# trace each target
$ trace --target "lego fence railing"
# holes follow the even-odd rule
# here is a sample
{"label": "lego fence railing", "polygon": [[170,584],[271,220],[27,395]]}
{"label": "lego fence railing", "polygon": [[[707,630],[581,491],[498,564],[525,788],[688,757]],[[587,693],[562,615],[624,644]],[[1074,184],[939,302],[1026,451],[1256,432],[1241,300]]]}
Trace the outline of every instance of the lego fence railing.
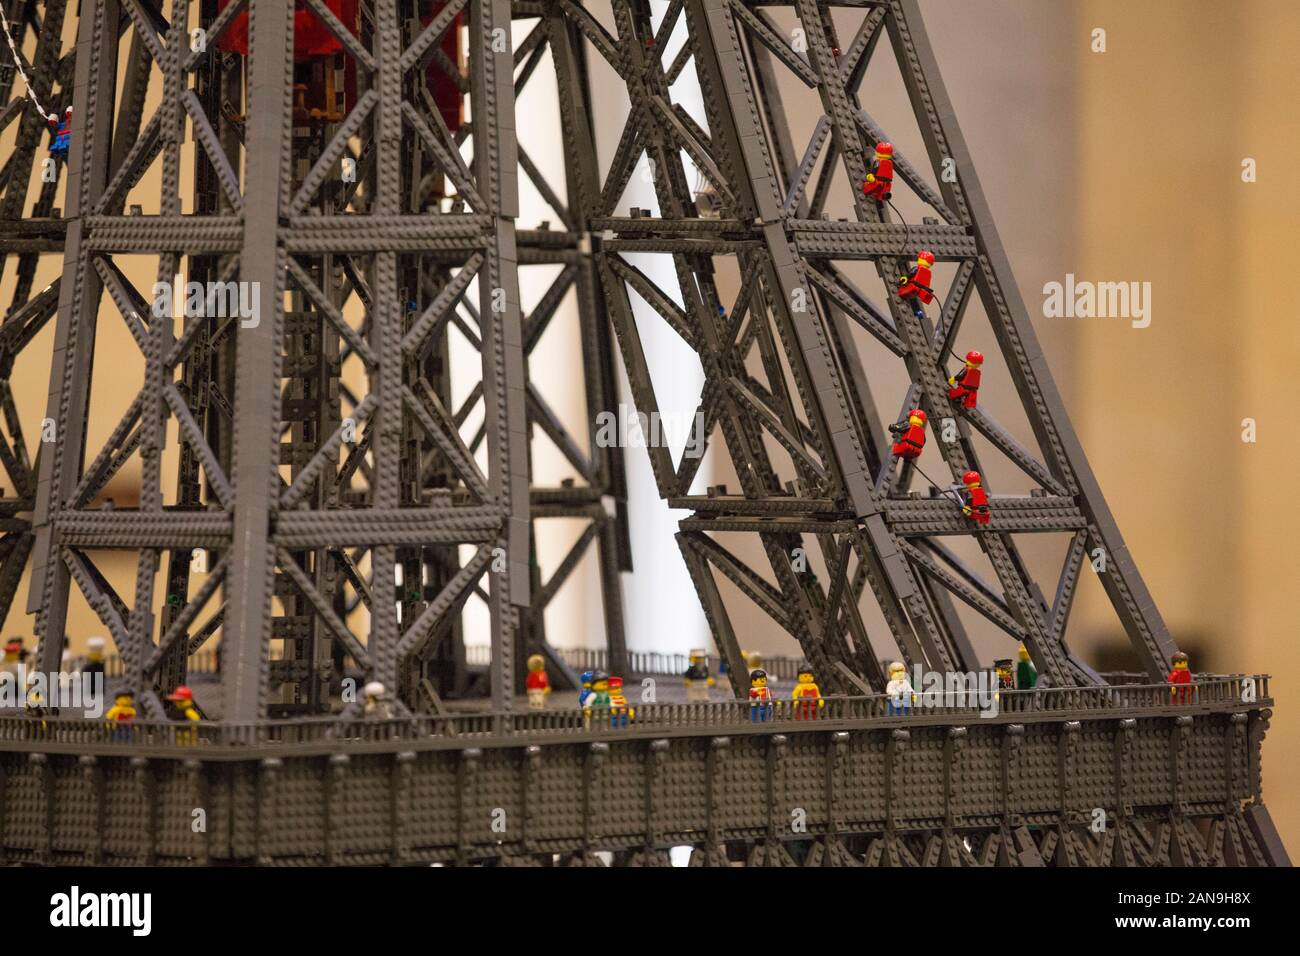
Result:
{"label": "lego fence railing", "polygon": [[461,746],[467,738],[524,738],[635,730],[651,734],[700,733],[785,723],[806,726],[808,721],[860,724],[864,722],[983,720],[1001,718],[1054,720],[1099,717],[1108,714],[1162,716],[1271,707],[1267,674],[1211,677],[1188,685],[1157,684],[1000,691],[984,700],[974,689],[916,694],[910,703],[885,695],[807,699],[734,700],[680,704],[640,704],[630,700],[627,710],[551,710],[394,718],[314,719],[255,723],[203,722],[194,725],[137,720],[110,724],[104,720],[27,714],[0,717],[0,749],[147,749],[310,745],[330,750],[377,743],[444,741],[448,746]]}

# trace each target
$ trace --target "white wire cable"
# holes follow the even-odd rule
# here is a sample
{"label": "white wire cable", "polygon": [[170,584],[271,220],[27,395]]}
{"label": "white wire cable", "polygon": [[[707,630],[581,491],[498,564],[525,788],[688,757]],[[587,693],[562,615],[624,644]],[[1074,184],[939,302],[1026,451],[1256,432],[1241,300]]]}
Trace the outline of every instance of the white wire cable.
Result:
{"label": "white wire cable", "polygon": [[28,96],[37,109],[41,116],[50,121],[57,121],[57,116],[45,110],[35,94],[30,80],[22,66],[22,60],[15,45],[10,25],[4,10],[3,2],[0,2],[0,22],[3,26],[4,34],[13,55],[14,65],[23,80]]}

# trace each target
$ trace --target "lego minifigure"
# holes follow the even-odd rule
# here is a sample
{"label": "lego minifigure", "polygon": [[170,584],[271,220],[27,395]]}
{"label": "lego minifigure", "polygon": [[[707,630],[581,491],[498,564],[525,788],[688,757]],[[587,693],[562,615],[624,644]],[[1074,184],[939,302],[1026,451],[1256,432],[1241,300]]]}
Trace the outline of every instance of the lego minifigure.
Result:
{"label": "lego minifigure", "polygon": [[881,142],[876,146],[871,168],[863,187],[864,194],[867,198],[874,199],[878,206],[891,198],[894,167],[893,153],[894,149],[890,142]]}
{"label": "lego minifigure", "polygon": [[592,670],[587,670],[582,672],[580,679],[581,688],[579,692],[578,702],[580,707],[585,706],[587,702],[593,694],[592,686],[595,672]]}
{"label": "lego minifigure", "polygon": [[46,118],[52,130],[52,139],[49,151],[51,155],[58,159],[66,161],[70,150],[71,127],[73,108],[69,105],[61,122],[56,114],[52,113]]}
{"label": "lego minifigure", "polygon": [[197,742],[197,732],[193,725],[200,721],[201,717],[194,705],[192,690],[187,686],[182,685],[177,687],[172,693],[166,696],[165,700],[171,704],[170,715],[173,719],[187,722],[187,728],[176,732],[176,743],[182,745],[191,745]]}
{"label": "lego minifigure", "polygon": [[973,409],[977,407],[977,394],[980,383],[983,357],[979,351],[972,350],[967,353],[964,367],[948,380],[949,385],[948,398],[954,401],[959,401],[964,408]]}
{"label": "lego minifigure", "polygon": [[898,296],[912,306],[914,312],[920,317],[925,317],[922,305],[932,303],[934,296],[930,284],[932,280],[932,268],[935,261],[934,253],[923,250],[918,253],[916,263],[911,267],[906,275],[899,276],[898,285]]}
{"label": "lego minifigure", "polygon": [[4,646],[4,653],[3,660],[0,664],[0,673],[8,673],[16,679],[22,662],[22,642],[18,639],[11,639]]}
{"label": "lego minifigure", "polygon": [[88,639],[87,644],[87,652],[85,660],[81,667],[81,673],[104,675],[104,656],[105,640],[101,637],[95,636]]}
{"label": "lego minifigure", "polygon": [[1022,643],[1018,650],[1018,659],[1015,684],[1016,688],[1020,690],[1032,689],[1036,687],[1038,677],[1036,669],[1030,658],[1029,651]]}
{"label": "lego minifigure", "polygon": [[887,705],[887,711],[889,715],[908,715],[915,698],[914,690],[907,676],[905,664],[896,661],[890,664],[888,670],[889,681],[886,686],[885,691],[889,698]]}
{"label": "lego minifigure", "polygon": [[709,672],[706,653],[704,649],[692,649],[689,656],[690,665],[684,673],[684,679],[688,701],[695,702],[707,702],[709,698],[709,689],[714,686],[716,682]]}
{"label": "lego minifigure", "polygon": [[365,717],[379,719],[391,719],[393,715],[391,707],[386,698],[386,688],[382,682],[373,681],[366,684],[364,688],[364,695],[365,699],[363,712]]}
{"label": "lego minifigure", "polygon": [[772,696],[768,686],[768,675],[764,669],[753,669],[750,674],[751,687],[749,692],[751,721],[766,721],[771,717],[773,709]]}
{"label": "lego minifigure", "polygon": [[41,731],[47,730],[48,726],[45,720],[47,710],[42,694],[34,687],[28,694],[25,711],[26,716],[38,722]]}
{"label": "lego minifigure", "polygon": [[589,718],[594,709],[609,709],[611,705],[610,682],[610,676],[602,670],[597,670],[592,673],[591,691],[583,706],[584,715]]}
{"label": "lego minifigure", "polygon": [[889,430],[895,439],[891,452],[894,456],[906,460],[911,460],[919,457],[924,447],[926,415],[922,409],[912,409],[905,420],[890,426]]}
{"label": "lego minifigure", "polygon": [[982,486],[982,482],[980,474],[974,471],[968,471],[963,475],[964,493],[962,493],[962,512],[975,523],[985,525],[990,522],[990,512],[988,495]]}
{"label": "lego minifigure", "polygon": [[1189,658],[1187,654],[1182,652],[1176,652],[1171,659],[1172,669],[1167,676],[1167,683],[1177,686],[1171,687],[1171,694],[1172,702],[1176,704],[1187,704],[1191,702],[1191,686],[1194,682],[1192,673],[1189,666]]}
{"label": "lego minifigure", "polygon": [[539,654],[534,654],[529,657],[527,662],[528,672],[525,683],[528,698],[529,708],[533,710],[541,710],[545,708],[546,697],[551,693],[551,689],[548,676],[545,669],[545,662],[543,656]]}
{"label": "lego minifigure", "polygon": [[801,663],[798,670],[797,682],[792,694],[794,714],[795,719],[815,719],[818,715],[818,711],[825,706],[825,702],[815,681],[815,676],[811,666],[806,663]]}
{"label": "lego minifigure", "polygon": [[114,740],[129,741],[131,737],[130,725],[135,719],[137,712],[134,705],[134,696],[132,692],[127,690],[119,690],[115,696],[115,704],[106,711],[105,718],[113,729],[112,736]]}
{"label": "lego minifigure", "polygon": [[635,709],[629,707],[628,703],[623,691],[623,678],[616,676],[611,676],[608,681],[609,691],[609,703],[612,727],[626,727],[631,719],[635,718]]}
{"label": "lego minifigure", "polygon": [[999,659],[994,661],[994,671],[998,690],[1015,690],[1015,677],[1012,659]]}

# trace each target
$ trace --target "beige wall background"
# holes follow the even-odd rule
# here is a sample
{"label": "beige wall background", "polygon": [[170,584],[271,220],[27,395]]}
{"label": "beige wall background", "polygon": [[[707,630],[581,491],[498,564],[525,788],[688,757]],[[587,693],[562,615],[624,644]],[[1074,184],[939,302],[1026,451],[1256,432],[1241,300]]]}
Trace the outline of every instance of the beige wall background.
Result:
{"label": "beige wall background", "polygon": [[[1300,211],[1293,158],[1300,153],[1300,118],[1291,106],[1300,83],[1300,5],[1247,0],[1226,4],[1202,0],[1072,0],[921,0],[922,13],[1022,293],[1097,476],[1157,604],[1197,670],[1271,672],[1278,707],[1265,748],[1265,793],[1285,840],[1300,847],[1300,770],[1295,759],[1300,720],[1293,676],[1300,666],[1294,619],[1300,521],[1292,501],[1300,454],[1292,403],[1300,337],[1289,283]],[[1071,273],[1086,280],[1151,282],[1152,322],[1136,330],[1123,320],[1042,318],[1043,285]],[[119,322],[103,322],[94,400],[125,407],[139,374],[133,345]],[[1121,660],[1125,642],[1098,587],[1084,587],[1072,621],[1071,642],[1093,661]],[[16,369],[12,382],[30,442],[44,411],[52,324]],[[594,569],[584,568],[585,597],[571,598],[558,628],[563,645],[601,643]],[[644,572],[623,581],[632,607],[694,605],[693,591],[664,596],[661,579],[643,563]],[[796,650],[764,620],[735,608],[746,646],[774,653]],[[70,621],[74,646],[103,629],[78,599]],[[5,633],[30,633],[24,581]],[[600,112],[616,137],[624,108],[602,95]],[[663,504],[633,516],[649,526],[662,526]],[[37,288],[58,274],[58,262],[45,257]],[[878,117],[897,111],[900,103],[863,103]],[[1243,419],[1257,422],[1257,442],[1242,442]],[[1106,30],[1106,52],[1091,52],[1092,31]],[[1257,162],[1257,182],[1242,182],[1242,161]],[[120,589],[130,594],[133,566],[121,569]],[[13,280],[10,266],[0,286],[7,297]],[[102,441],[117,415],[103,415]],[[557,543],[542,564],[563,554]]]}

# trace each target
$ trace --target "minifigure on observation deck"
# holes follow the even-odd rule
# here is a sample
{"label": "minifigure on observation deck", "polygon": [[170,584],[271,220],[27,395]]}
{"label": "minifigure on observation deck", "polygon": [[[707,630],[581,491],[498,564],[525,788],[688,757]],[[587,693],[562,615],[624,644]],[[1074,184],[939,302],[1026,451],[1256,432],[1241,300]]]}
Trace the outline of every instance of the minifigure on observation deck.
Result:
{"label": "minifigure on observation deck", "polygon": [[119,690],[115,696],[115,704],[105,712],[105,718],[113,729],[112,733],[113,739],[129,741],[131,736],[130,727],[137,715],[133,692],[126,690]]}
{"label": "minifigure on observation deck", "polygon": [[80,669],[83,674],[101,675],[101,680],[105,670],[104,660],[105,640],[101,637],[95,636],[87,639],[87,652],[85,660]]}
{"label": "minifigure on observation deck", "polygon": [[751,687],[749,693],[751,721],[766,721],[771,717],[773,708],[771,691],[768,686],[768,676],[765,670],[761,669],[751,670],[750,677]]}
{"label": "minifigure on observation deck", "polygon": [[61,122],[56,114],[52,113],[46,118],[52,130],[52,140],[49,150],[50,154],[57,159],[66,161],[70,150],[71,128],[73,108],[69,105]]}
{"label": "minifigure on observation deck", "polygon": [[709,673],[706,651],[702,649],[692,649],[689,656],[689,667],[683,674],[688,702],[706,702],[710,700],[709,689],[715,685],[715,680]]}
{"label": "minifigure on observation deck", "polygon": [[[44,699],[39,690],[34,687],[28,693],[25,709],[25,715],[32,720],[37,721],[42,732],[46,731],[48,727],[45,718],[48,712]],[[57,710],[54,715],[57,716]]]}
{"label": "minifigure on observation deck", "polygon": [[528,700],[529,708],[533,710],[544,710],[547,696],[552,692],[548,676],[545,669],[545,662],[543,656],[539,654],[532,654],[527,661],[528,673],[525,682]]}
{"label": "minifigure on observation deck", "polygon": [[595,670],[592,675],[591,691],[583,706],[585,716],[590,717],[593,709],[609,709],[611,705],[610,682],[610,676],[602,670]]}
{"label": "minifigure on observation deck", "polygon": [[592,670],[585,670],[580,676],[580,680],[581,688],[579,692],[578,703],[580,707],[584,707],[593,693],[592,686],[595,672]]}
{"label": "minifigure on observation deck", "polygon": [[1188,704],[1192,702],[1191,687],[1193,683],[1193,676],[1189,666],[1189,658],[1186,653],[1178,652],[1171,657],[1172,668],[1167,678],[1168,683],[1175,686],[1171,687],[1171,696],[1174,704]]}
{"label": "minifigure on observation deck", "polygon": [[194,726],[201,720],[201,716],[195,706],[192,689],[182,684],[164,699],[171,704],[169,716],[173,719],[186,722],[187,726],[185,730],[178,730],[176,734],[176,743],[180,745],[191,745],[197,742],[197,732]]}
{"label": "minifigure on observation deck", "polygon": [[927,420],[926,413],[920,409],[911,409],[906,420],[890,426],[889,430],[895,439],[891,452],[895,457],[906,460],[912,460],[918,458],[922,452],[925,441],[925,424]]}
{"label": "minifigure on observation deck", "polygon": [[980,474],[974,471],[967,471],[962,478],[964,489],[961,493],[962,502],[962,513],[975,523],[985,525],[990,522],[990,511],[988,495],[982,485],[982,480]]}
{"label": "minifigure on observation deck", "polygon": [[1023,642],[1018,648],[1018,661],[1016,669],[1016,689],[1023,690],[1036,688],[1038,677],[1036,668],[1030,658],[1030,654]]}
{"label": "minifigure on observation deck", "polygon": [[608,681],[609,691],[609,705],[612,727],[626,727],[631,719],[635,718],[635,709],[629,707],[628,703],[623,691],[624,679],[618,676],[611,676]]}
{"label": "minifigure on observation deck", "polygon": [[821,696],[811,665],[805,662],[800,664],[798,671],[796,685],[792,694],[794,714],[794,719],[815,719],[818,715],[819,710],[825,706],[825,701]]}
{"label": "minifigure on observation deck", "polygon": [[11,639],[4,646],[3,660],[0,664],[0,673],[8,673],[16,678],[22,662],[22,642],[17,639]]}
{"label": "minifigure on observation deck", "polygon": [[977,407],[977,394],[981,378],[981,368],[984,357],[979,351],[972,350],[967,353],[964,367],[948,380],[949,385],[948,398],[953,401],[959,401],[964,408],[973,409]]}
{"label": "minifigure on observation deck", "polygon": [[934,253],[923,250],[918,253],[915,265],[911,266],[906,275],[899,276],[898,285],[898,296],[910,305],[919,318],[924,318],[924,310],[921,304],[928,304],[933,301],[934,295],[930,284],[932,280],[932,270],[935,260]]}
{"label": "minifigure on observation deck", "polygon": [[377,719],[391,719],[393,715],[392,709],[386,698],[386,689],[384,683],[377,681],[371,681],[365,685],[363,693],[365,698],[363,712],[365,717]]}
{"label": "minifigure on observation deck", "polygon": [[892,195],[892,184],[894,172],[893,145],[888,142],[880,142],[875,148],[875,153],[870,171],[863,186],[864,195],[879,204],[890,199]]}
{"label": "minifigure on observation deck", "polygon": [[896,661],[890,664],[888,670],[889,680],[885,688],[885,692],[888,696],[887,711],[889,715],[908,715],[915,698],[914,689],[907,676],[905,664]]}
{"label": "minifigure on observation deck", "polygon": [[1015,677],[1012,659],[996,659],[993,666],[996,683],[998,691],[1015,689]]}

